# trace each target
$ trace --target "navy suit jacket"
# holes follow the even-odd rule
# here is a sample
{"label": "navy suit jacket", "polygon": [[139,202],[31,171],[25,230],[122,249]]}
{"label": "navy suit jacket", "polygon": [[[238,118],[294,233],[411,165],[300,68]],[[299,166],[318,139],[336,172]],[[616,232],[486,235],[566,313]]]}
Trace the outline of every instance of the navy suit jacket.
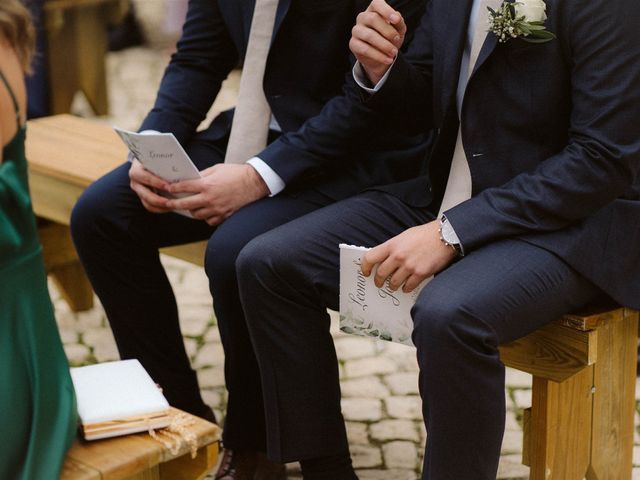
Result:
{"label": "navy suit jacket", "polygon": [[[408,54],[398,59],[384,88],[366,102],[370,107],[386,112],[391,124],[413,132],[435,127],[439,132],[430,167],[435,212],[439,207],[445,188],[459,126],[472,177],[473,198],[445,212],[469,255],[487,243],[514,236],[552,251],[622,304],[640,309],[640,43],[637,38],[640,15],[637,0],[547,0],[547,29],[558,35],[554,41],[536,45],[516,38],[500,44],[494,34],[488,34],[465,92],[460,123],[456,109],[456,90],[472,0],[431,0]],[[399,189],[428,192],[426,177],[402,185]],[[425,192],[420,202],[428,204],[431,195]]]}
{"label": "navy suit jacket", "polygon": [[[283,133],[259,155],[285,182],[289,191],[313,186],[336,200],[352,195],[365,188],[413,177],[424,167],[424,158],[430,143],[430,135],[424,133],[385,135],[381,126],[376,129],[376,116],[343,92],[356,88],[351,77],[352,58],[348,46],[351,29],[358,13],[368,6],[367,0],[281,0],[278,7],[273,39],[265,73],[264,88],[267,99]],[[255,1],[251,0],[191,0],[181,40],[163,78],[154,108],[140,127],[174,133],[181,143],[188,143],[216,97],[223,81],[245,55]],[[407,16],[408,23],[415,27],[424,11],[426,0],[394,0],[394,4]],[[233,111],[228,111],[217,117],[206,131],[206,138],[213,140],[223,139],[229,134]]]}

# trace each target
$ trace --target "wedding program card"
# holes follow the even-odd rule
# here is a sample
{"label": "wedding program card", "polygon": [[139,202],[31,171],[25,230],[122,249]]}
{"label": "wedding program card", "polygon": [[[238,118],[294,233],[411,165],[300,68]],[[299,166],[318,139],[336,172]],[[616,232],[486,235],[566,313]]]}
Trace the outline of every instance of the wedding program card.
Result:
{"label": "wedding program card", "polygon": [[175,182],[185,180],[191,180],[200,178],[200,173],[175,137],[172,133],[139,133],[122,130],[116,127],[114,129],[132,153],[143,165],[149,171],[169,182]]}
{"label": "wedding program card", "polygon": [[[159,133],[153,132],[139,133],[127,131],[114,127],[115,131],[127,146],[134,157],[140,161],[145,169],[171,183],[184,180],[192,180],[201,178],[199,171],[172,133]],[[167,192],[157,192],[168,198],[182,198],[192,195],[191,193],[171,194]],[[176,210],[176,213],[191,217],[188,211]]]}
{"label": "wedding program card", "polygon": [[340,329],[347,333],[364,336],[368,336],[413,346],[411,335],[413,327],[410,311],[422,289],[430,279],[424,280],[413,292],[405,293],[400,290],[392,292],[387,283],[380,289],[375,285],[373,272],[368,278],[361,273],[361,258],[369,248],[340,244]]}

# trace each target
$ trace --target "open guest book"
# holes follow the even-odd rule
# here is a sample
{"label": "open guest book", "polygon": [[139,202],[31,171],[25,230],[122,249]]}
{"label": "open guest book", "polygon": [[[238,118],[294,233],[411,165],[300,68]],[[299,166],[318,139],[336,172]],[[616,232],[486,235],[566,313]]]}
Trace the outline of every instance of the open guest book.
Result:
{"label": "open guest book", "polygon": [[388,281],[380,289],[374,284],[374,272],[368,278],[361,273],[361,258],[369,248],[340,244],[340,328],[343,332],[364,336],[368,336],[413,346],[411,336],[413,325],[410,312],[421,290],[430,279],[426,279],[413,292],[406,293],[401,290],[393,291],[389,288]]}
{"label": "open guest book", "polygon": [[171,423],[170,407],[160,390],[138,360],[133,359],[72,368],[71,375],[76,394],[82,434],[86,440],[94,440],[166,427]]}

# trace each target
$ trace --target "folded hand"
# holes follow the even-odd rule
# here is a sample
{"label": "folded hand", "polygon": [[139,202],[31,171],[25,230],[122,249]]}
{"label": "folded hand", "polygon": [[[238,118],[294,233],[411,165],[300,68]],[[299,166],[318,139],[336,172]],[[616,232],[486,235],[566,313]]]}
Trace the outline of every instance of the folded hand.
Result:
{"label": "folded hand", "polygon": [[390,6],[383,0],[373,0],[367,10],[358,15],[356,24],[352,30],[352,37],[350,41],[350,48],[353,53],[364,69],[370,81],[374,85],[378,83],[393,62],[405,38],[407,27],[401,14]]}
{"label": "folded hand", "polygon": [[265,183],[255,169],[249,165],[218,164],[200,172],[203,178],[172,183],[167,190],[172,194],[189,193],[193,195],[184,198],[171,200],[167,204],[169,208],[174,209],[188,210],[195,219],[200,219],[213,226],[221,223],[239,209],[250,203],[268,195],[269,191]]}
{"label": "folded hand", "polygon": [[369,277],[374,266],[378,265],[374,279],[376,286],[382,287],[387,278],[390,278],[389,285],[392,290],[397,290],[402,286],[402,291],[409,292],[416,288],[422,281],[446,268],[456,257],[455,251],[441,240],[439,231],[440,221],[433,221],[426,224],[411,228],[370,250],[363,256],[361,268],[364,275]]}
{"label": "folded hand", "polygon": [[153,213],[165,213],[171,211],[171,208],[167,206],[168,199],[157,194],[155,190],[168,190],[169,185],[166,181],[146,170],[138,160],[134,159],[129,170],[130,186],[133,191],[137,194],[146,210]]}

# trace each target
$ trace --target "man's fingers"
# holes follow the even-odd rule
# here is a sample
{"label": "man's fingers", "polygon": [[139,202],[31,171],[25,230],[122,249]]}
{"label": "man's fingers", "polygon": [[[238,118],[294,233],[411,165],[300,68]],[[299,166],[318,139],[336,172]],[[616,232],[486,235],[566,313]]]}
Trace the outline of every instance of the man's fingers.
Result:
{"label": "man's fingers", "polygon": [[169,185],[167,190],[171,193],[177,194],[178,193],[199,193],[203,190],[203,185],[202,180],[199,179],[195,180],[186,180],[173,183]]}
{"label": "man's fingers", "polygon": [[188,197],[176,199],[172,199],[168,201],[168,207],[172,209],[195,211],[199,209],[205,208],[208,206],[205,198],[201,195],[197,194]]}
{"label": "man's fingers", "polygon": [[[392,43],[399,41],[401,35],[396,26],[389,23],[386,19],[375,13],[369,12],[363,12],[358,15],[356,26],[364,28],[376,33]],[[352,34],[356,32],[352,32]]]}
{"label": "man's fingers", "polygon": [[411,275],[408,270],[402,267],[397,268],[389,280],[389,288],[393,291],[395,291],[402,287],[403,285]]}
{"label": "man's fingers", "polygon": [[165,190],[167,189],[168,184],[166,181],[159,177],[146,170],[138,160],[134,160],[131,167],[129,171],[129,178],[134,181],[138,183],[143,184],[149,187]]}
{"label": "man's fingers", "polygon": [[391,65],[394,59],[377,50],[369,44],[357,39],[352,38],[350,42],[350,48],[353,53],[358,56],[362,64],[366,67],[371,63],[374,67],[378,64]]}
{"label": "man's fingers", "polygon": [[386,280],[396,272],[400,266],[400,265],[389,257],[388,257],[379,264],[377,268],[375,273],[374,280],[375,285],[379,288],[383,287]]}
{"label": "man's fingers", "polygon": [[206,222],[209,226],[216,226],[220,224],[229,217],[232,213],[223,212],[216,208],[206,207],[196,209],[194,210],[189,210],[194,219],[202,220]]}
{"label": "man's fingers", "polygon": [[[372,28],[358,24],[352,28],[352,39],[361,42],[385,55],[390,59],[393,60],[398,52],[396,45],[390,40],[394,38],[393,34],[389,39]],[[353,48],[358,48],[357,45],[349,45]],[[366,56],[366,51],[360,54]]]}
{"label": "man's fingers", "polygon": [[223,213],[215,215],[206,219],[206,223],[211,226],[216,226],[222,223],[232,215],[233,213],[232,211],[228,211]]}
{"label": "man's fingers", "polygon": [[366,11],[376,13],[390,23],[394,24],[398,22],[402,17],[400,13],[393,8],[384,0],[372,0],[368,7]]}
{"label": "man's fingers", "polygon": [[393,27],[403,40],[407,30],[406,24],[401,13],[394,9],[383,0],[373,0],[365,12],[374,13],[380,16],[383,21]]}
{"label": "man's fingers", "polygon": [[152,213],[160,214],[161,213],[166,213],[170,211],[170,210],[162,208],[158,208],[151,205],[147,203],[141,199],[141,202],[144,208],[148,211]]}
{"label": "man's fingers", "polygon": [[385,243],[378,246],[368,251],[363,255],[361,263],[361,270],[364,275],[368,277],[370,275],[372,270],[375,265],[383,261],[387,258],[388,254],[388,248]]}
{"label": "man's fingers", "polygon": [[208,225],[213,226],[217,226],[222,223],[225,219],[223,216],[215,216],[208,218],[205,220]]}
{"label": "man's fingers", "polygon": [[399,18],[397,22],[391,21],[392,26],[393,25],[403,41],[407,31],[407,27],[403,17],[399,15]]}
{"label": "man's fingers", "polygon": [[[147,210],[151,211],[148,206],[152,207],[154,210],[159,209],[162,211],[166,211],[170,209],[167,204],[169,200],[157,194],[145,186],[136,182],[131,182],[130,186],[132,189],[138,196]],[[157,214],[157,211],[152,212]]]}
{"label": "man's fingers", "polygon": [[414,290],[426,277],[422,277],[415,274],[413,274],[407,279],[402,287],[402,291],[406,293],[408,293]]}

